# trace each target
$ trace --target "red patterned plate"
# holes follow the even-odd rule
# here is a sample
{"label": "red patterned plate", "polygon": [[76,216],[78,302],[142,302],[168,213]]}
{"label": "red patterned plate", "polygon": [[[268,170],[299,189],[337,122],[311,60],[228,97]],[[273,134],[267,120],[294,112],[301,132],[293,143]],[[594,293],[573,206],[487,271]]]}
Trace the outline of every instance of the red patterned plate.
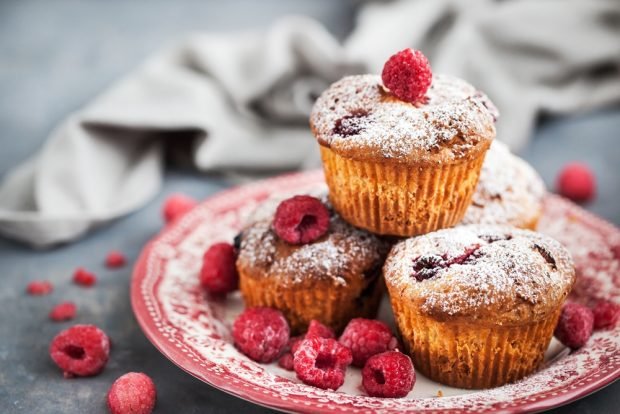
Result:
{"label": "red patterned plate", "polygon": [[[231,241],[247,217],[260,202],[276,193],[307,192],[324,184],[321,171],[279,177],[228,190],[208,199],[177,222],[165,229],[146,246],[134,270],[131,296],[133,308],[138,321],[150,341],[168,358],[187,372],[215,387],[252,402],[281,410],[308,412],[379,412],[400,413],[408,411],[481,412],[516,412],[542,410],[564,404],[589,394],[614,381],[620,376],[620,328],[596,332],[584,348],[572,353],[553,339],[547,352],[544,366],[537,372],[517,383],[482,391],[469,391],[443,386],[419,375],[413,391],[403,399],[384,399],[365,396],[359,385],[361,381],[359,369],[348,369],[345,384],[336,392],[317,389],[300,383],[291,372],[279,368],[277,364],[265,365],[257,364],[239,353],[232,344],[229,328],[233,319],[242,309],[243,305],[238,293],[223,301],[213,301],[204,296],[199,288],[197,275],[200,267],[202,254],[210,244],[219,241]],[[549,195],[545,201],[545,211],[539,229],[563,242],[573,254],[578,269],[578,279],[573,295],[574,300],[589,302],[604,298],[620,302],[620,230],[559,197]],[[391,319],[389,306],[382,306],[381,318]]]}

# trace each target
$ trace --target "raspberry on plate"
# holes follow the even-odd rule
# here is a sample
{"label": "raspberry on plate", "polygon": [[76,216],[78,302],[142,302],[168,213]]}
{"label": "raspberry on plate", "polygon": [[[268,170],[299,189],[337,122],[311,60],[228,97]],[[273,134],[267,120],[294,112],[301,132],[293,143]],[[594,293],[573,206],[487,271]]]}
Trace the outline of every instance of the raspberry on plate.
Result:
{"label": "raspberry on plate", "polygon": [[313,337],[302,341],[294,354],[294,369],[299,379],[306,384],[314,386],[323,389],[330,389],[335,390],[341,386],[344,382],[347,365],[351,365],[352,359],[351,351],[334,339],[327,338]]}
{"label": "raspberry on plate", "polygon": [[74,318],[76,314],[76,305],[72,302],[62,302],[58,304],[50,311],[49,316],[50,319],[57,322],[70,320]]}
{"label": "raspberry on plate", "polygon": [[594,319],[594,329],[605,329],[614,328],[617,322],[620,317],[620,306],[616,304],[609,301],[601,301],[596,304],[592,310]]}
{"label": "raspberry on plate", "polygon": [[167,197],[164,203],[163,207],[162,214],[166,223],[170,223],[181,217],[192,209],[197,205],[197,201],[194,199],[186,195],[178,193],[176,193]]}
{"label": "raspberry on plate", "polygon": [[406,396],[412,389],[415,383],[416,379],[414,368],[411,360],[408,356],[397,351],[389,351],[383,353],[374,355],[368,359],[362,371],[362,384],[364,389],[370,396],[377,397],[398,398]]}
{"label": "raspberry on plate", "polygon": [[339,342],[351,350],[353,357],[353,365],[359,367],[363,367],[367,360],[373,355],[398,348],[398,341],[386,324],[381,321],[361,318],[354,318],[348,324],[339,339]]}
{"label": "raspberry on plate", "polygon": [[238,289],[239,277],[235,264],[237,254],[233,245],[226,243],[217,243],[209,247],[203,257],[203,263],[200,275],[200,283],[209,293],[217,295],[223,295],[229,293]]}
{"label": "raspberry on plate", "polygon": [[273,227],[276,234],[283,240],[291,244],[305,244],[310,243],[318,239],[326,233],[329,229],[330,217],[329,211],[325,205],[318,199],[314,197],[306,195],[298,195],[281,202],[277,208],[273,222]]}
{"label": "raspberry on plate", "polygon": [[114,382],[109,391],[107,397],[107,404],[111,414],[149,414],[153,411],[156,401],[156,387],[150,377],[143,373],[130,372],[121,376]]}
{"label": "raspberry on plate", "polygon": [[53,286],[51,282],[43,280],[38,281],[33,281],[28,284],[26,290],[29,295],[40,296],[50,294],[53,290]]}
{"label": "raspberry on plate", "polygon": [[576,303],[566,303],[562,309],[559,320],[554,332],[555,337],[566,346],[574,350],[583,346],[591,336],[593,330],[594,318],[593,312],[587,307]]}
{"label": "raspberry on plate", "polygon": [[125,256],[120,252],[115,250],[111,251],[110,251],[106,257],[105,262],[106,267],[111,268],[119,268],[125,266],[126,262],[127,261]]}
{"label": "raspberry on plate", "polygon": [[96,283],[97,279],[93,273],[86,270],[82,268],[78,268],[74,273],[73,278],[74,283],[83,286],[88,287],[92,286]]}
{"label": "raspberry on plate", "polygon": [[290,334],[288,323],[280,311],[274,309],[261,307],[247,309],[236,318],[233,324],[232,333],[235,346],[244,354],[257,362],[268,363],[272,362],[280,355],[287,345]]}
{"label": "raspberry on plate", "polygon": [[101,372],[107,363],[109,356],[110,343],[106,334],[96,326],[92,325],[76,325],[62,331],[54,337],[49,348],[49,352],[51,357],[58,367],[63,370],[65,377],[80,376],[92,376]]}
{"label": "raspberry on plate", "polygon": [[558,176],[556,185],[559,193],[564,196],[574,201],[581,202],[589,201],[594,197],[596,189],[596,185],[594,173],[585,163],[573,162],[564,166]]}
{"label": "raspberry on plate", "polygon": [[311,320],[307,331],[304,338],[320,337],[325,338],[335,338],[335,334],[333,330],[316,320]]}
{"label": "raspberry on plate", "polygon": [[407,102],[414,103],[422,100],[431,84],[432,76],[430,65],[426,57],[418,50],[407,48],[395,54],[388,59],[383,68],[382,75],[382,80],[386,88],[399,99]]}

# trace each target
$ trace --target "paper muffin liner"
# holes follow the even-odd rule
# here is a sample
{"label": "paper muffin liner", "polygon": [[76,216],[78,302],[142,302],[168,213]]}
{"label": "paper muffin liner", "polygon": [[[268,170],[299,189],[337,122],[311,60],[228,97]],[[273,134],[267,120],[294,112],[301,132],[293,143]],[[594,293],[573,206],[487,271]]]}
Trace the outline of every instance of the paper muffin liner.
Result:
{"label": "paper muffin liner", "polygon": [[542,362],[560,314],[561,304],[556,311],[543,320],[517,326],[506,326],[463,321],[441,322],[427,316],[418,314],[406,304],[397,299],[393,304],[398,327],[406,350],[413,359],[415,369],[431,379],[440,383],[458,388],[477,389],[491,388],[519,380],[536,370]]}
{"label": "paper muffin liner", "polygon": [[299,334],[305,332],[311,320],[315,319],[339,332],[346,326],[350,319],[357,317],[375,318],[384,289],[384,283],[381,276],[368,290],[364,289],[361,296],[352,291],[351,286],[335,286],[330,282],[317,282],[315,286],[286,286],[276,282],[268,276],[252,277],[240,270],[240,288],[246,307],[270,307],[280,310],[284,315],[289,323],[292,334]]}
{"label": "paper muffin liner", "polygon": [[331,202],[338,213],[349,223],[377,234],[399,236],[413,236],[452,226],[458,223],[463,217],[468,207],[477,184],[485,154],[483,150],[478,157],[459,163],[442,165],[385,163],[355,160],[343,157],[326,147],[321,146],[321,154]]}

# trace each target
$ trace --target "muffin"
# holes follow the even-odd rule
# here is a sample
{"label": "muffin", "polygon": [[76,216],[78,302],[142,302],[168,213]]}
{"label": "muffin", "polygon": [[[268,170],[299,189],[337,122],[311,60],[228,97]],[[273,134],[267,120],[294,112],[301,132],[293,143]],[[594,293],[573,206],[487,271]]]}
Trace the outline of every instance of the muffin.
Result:
{"label": "muffin", "polygon": [[564,301],[575,280],[573,264],[570,255],[560,243],[546,236],[530,231],[501,226],[469,225],[439,231],[400,242],[393,247],[384,265],[384,276],[399,331],[406,349],[413,359],[417,370],[435,381],[459,388],[477,389],[494,387],[518,380],[531,373],[540,365],[552,336]]}
{"label": "muffin", "polygon": [[274,214],[250,224],[241,233],[237,268],[239,272],[240,288],[247,307],[264,306],[279,309],[286,317],[294,334],[304,332],[311,320],[315,319],[339,332],[354,317],[372,318],[376,313],[384,288],[381,273],[381,269],[390,246],[387,242],[365,231],[356,228],[347,223],[327,205],[329,224],[326,233],[314,241],[302,244],[292,244],[282,239],[274,228]]}
{"label": "muffin", "polygon": [[545,189],[542,179],[530,165],[520,158],[510,153],[509,149],[502,143],[494,141],[486,156],[480,175],[479,181],[471,202],[460,224],[486,224],[509,225],[521,228],[535,230],[539,219],[542,213],[542,206]]}
{"label": "muffin", "polygon": [[399,236],[412,236],[455,225],[461,220],[470,202],[486,152],[495,136],[494,115],[489,99],[465,81],[450,76],[436,75],[422,99],[412,103],[399,99],[385,88],[380,77],[373,75],[347,76],[332,85],[316,100],[310,119],[310,126],[319,144],[326,180],[334,208],[349,223],[377,234]]}

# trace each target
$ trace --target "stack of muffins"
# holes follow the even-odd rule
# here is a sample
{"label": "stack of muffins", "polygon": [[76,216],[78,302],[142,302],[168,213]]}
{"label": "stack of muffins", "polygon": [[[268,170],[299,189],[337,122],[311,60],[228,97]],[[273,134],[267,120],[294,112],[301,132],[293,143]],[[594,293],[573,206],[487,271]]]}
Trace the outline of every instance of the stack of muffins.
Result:
{"label": "stack of muffins", "polygon": [[247,306],[264,306],[280,309],[295,333],[303,332],[313,318],[339,331],[354,317],[374,317],[386,285],[405,351],[412,357],[416,369],[435,381],[461,388],[490,388],[517,380],[536,370],[551,339],[563,303],[574,282],[574,266],[567,251],[556,241],[533,231],[541,213],[544,185],[532,168],[494,139],[497,113],[489,98],[464,81],[450,76],[432,75],[425,56],[408,48],[388,59],[382,77],[373,75],[349,76],[335,83],[318,98],[310,118],[311,129],[319,142],[329,194],[311,201],[298,199],[273,209],[243,229],[237,265],[241,290]]}

